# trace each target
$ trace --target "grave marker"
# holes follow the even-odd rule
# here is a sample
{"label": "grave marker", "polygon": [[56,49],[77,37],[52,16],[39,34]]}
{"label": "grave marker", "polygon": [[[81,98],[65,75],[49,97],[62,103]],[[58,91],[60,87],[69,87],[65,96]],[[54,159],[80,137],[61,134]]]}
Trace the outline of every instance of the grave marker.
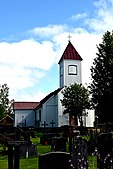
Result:
{"label": "grave marker", "polygon": [[49,152],[51,153],[44,154],[39,156],[39,169],[70,169],[70,165],[69,161],[70,159],[70,154],[65,152]]}
{"label": "grave marker", "polygon": [[71,159],[72,165],[75,169],[79,169],[83,168],[84,169],[88,169],[88,158],[87,145],[86,141],[79,136],[75,136],[73,142],[72,151],[71,155],[72,157]]}
{"label": "grave marker", "polygon": [[46,127],[47,126],[49,125],[47,124],[46,121],[43,121],[45,122],[41,125],[44,126],[44,130]]}
{"label": "grave marker", "polygon": [[109,168],[109,169],[113,168],[113,161],[112,157],[113,153],[113,144],[112,133],[101,133],[98,137],[98,149],[97,164],[99,169]]}
{"label": "grave marker", "polygon": [[53,120],[49,123],[52,125],[52,129],[53,127],[53,126],[55,123]]}
{"label": "grave marker", "polygon": [[53,137],[52,140],[51,150],[54,151],[61,151],[65,152],[66,150],[66,139],[63,137]]}

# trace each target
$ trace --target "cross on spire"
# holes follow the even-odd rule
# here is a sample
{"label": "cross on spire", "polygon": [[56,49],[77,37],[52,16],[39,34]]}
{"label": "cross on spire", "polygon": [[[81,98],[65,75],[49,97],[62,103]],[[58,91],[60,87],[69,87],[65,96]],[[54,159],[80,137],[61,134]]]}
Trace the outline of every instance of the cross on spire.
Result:
{"label": "cross on spire", "polygon": [[69,33],[68,37],[69,41],[68,39],[69,42],[71,38],[72,38],[70,34]]}

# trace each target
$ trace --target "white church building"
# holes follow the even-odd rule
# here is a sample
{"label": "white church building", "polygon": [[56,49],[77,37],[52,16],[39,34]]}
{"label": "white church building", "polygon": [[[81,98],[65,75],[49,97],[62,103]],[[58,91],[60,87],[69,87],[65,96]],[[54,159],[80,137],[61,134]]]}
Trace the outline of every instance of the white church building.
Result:
{"label": "white church building", "polygon": [[[75,83],[82,83],[82,78],[81,65],[82,59],[78,52],[77,52],[75,48],[69,40],[67,47],[64,51],[64,52],[59,61],[59,88],[49,94],[43,99],[39,102],[14,102],[13,106],[15,117],[15,126],[20,125],[20,126],[24,126],[47,127],[60,127],[64,125],[69,125],[69,114],[63,114],[64,109],[65,109],[62,105],[60,100],[63,98],[62,91],[64,87]],[[93,127],[95,118],[94,111],[92,110],[86,110],[88,114],[83,116],[83,125],[87,127]]]}

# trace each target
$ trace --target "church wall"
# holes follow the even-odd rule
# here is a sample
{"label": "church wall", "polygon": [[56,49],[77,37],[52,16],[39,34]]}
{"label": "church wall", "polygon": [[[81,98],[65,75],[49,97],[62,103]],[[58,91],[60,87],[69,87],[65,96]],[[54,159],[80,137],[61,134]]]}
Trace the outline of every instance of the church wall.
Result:
{"label": "church wall", "polygon": [[59,67],[59,84],[60,82],[59,86],[62,87],[64,86],[64,63],[65,62],[61,61]]}
{"label": "church wall", "polygon": [[22,126],[23,125],[24,126],[26,122],[26,126],[34,126],[35,122],[35,114],[34,110],[15,110],[15,126],[19,125]]}
{"label": "church wall", "polygon": [[38,126],[38,120],[39,122],[39,127],[42,119],[42,107],[40,108],[36,110],[35,109],[36,117],[36,126]]}
{"label": "church wall", "polygon": [[40,114],[42,114],[41,127],[45,120],[48,125],[47,127],[51,127],[52,125],[49,123],[53,121],[52,120],[55,122],[54,127],[57,127],[58,125],[58,99],[57,95],[54,95],[54,96],[47,100],[43,105],[42,109],[42,113]]}
{"label": "church wall", "polygon": [[88,116],[86,116],[86,127],[94,127],[95,115],[95,111],[93,110],[88,110]]}
{"label": "church wall", "polygon": [[[92,110],[88,110],[86,109],[83,114],[82,118],[83,122],[83,126],[88,127],[94,127],[95,116],[95,112],[92,108]],[[78,126],[80,126],[80,123],[78,119]],[[85,116],[85,114],[86,114],[86,115]]]}
{"label": "church wall", "polygon": [[69,115],[67,114],[64,115],[63,112],[65,108],[66,107],[62,106],[61,101],[62,98],[63,100],[63,93],[62,95],[61,90],[58,94],[58,127],[60,127],[64,125],[68,125],[69,123]]}

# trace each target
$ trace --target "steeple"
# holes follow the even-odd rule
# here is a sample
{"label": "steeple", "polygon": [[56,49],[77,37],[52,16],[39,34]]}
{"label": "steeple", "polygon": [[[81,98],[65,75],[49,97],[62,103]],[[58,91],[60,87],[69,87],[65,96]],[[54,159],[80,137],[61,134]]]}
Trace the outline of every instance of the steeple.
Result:
{"label": "steeple", "polygon": [[62,87],[66,85],[66,86],[71,84],[74,83],[81,83],[81,63],[82,59],[81,57],[70,41],[70,39],[66,48],[63,53],[63,54],[58,63],[60,68],[59,79],[60,77],[60,87]]}
{"label": "steeple", "polygon": [[67,46],[66,49],[65,49],[63,54],[58,63],[59,65],[61,61],[66,59],[69,60],[81,60],[82,62],[82,58],[81,57],[74,47],[70,41],[69,41]]}

